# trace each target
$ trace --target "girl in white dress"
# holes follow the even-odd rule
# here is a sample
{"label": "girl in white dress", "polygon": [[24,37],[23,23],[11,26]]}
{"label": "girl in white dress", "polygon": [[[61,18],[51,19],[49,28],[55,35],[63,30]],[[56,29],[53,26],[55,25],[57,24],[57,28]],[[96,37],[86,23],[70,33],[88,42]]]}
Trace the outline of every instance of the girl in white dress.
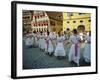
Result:
{"label": "girl in white dress", "polygon": [[45,47],[45,51],[50,55],[52,55],[53,50],[53,46],[51,38],[51,34],[50,36],[48,31],[47,34],[47,35],[45,39],[46,43]]}
{"label": "girl in white dress", "polygon": [[69,53],[69,62],[74,61],[76,64],[77,62],[78,67],[79,66],[80,52],[80,46],[79,41],[80,43],[80,38],[77,34],[77,30],[75,29],[74,28],[73,33],[70,37],[70,39],[69,39],[71,43],[71,47]]}
{"label": "girl in white dress", "polygon": [[64,42],[64,46],[66,54],[67,55],[68,55],[70,46],[70,44],[68,44],[66,46],[67,41],[69,43],[69,37],[70,39],[71,32],[69,28],[67,28],[65,32],[64,30],[65,41]]}
{"label": "girl in white dress", "polygon": [[38,41],[39,49],[41,49],[41,32],[39,32],[38,37]]}
{"label": "girl in white dress", "polygon": [[39,33],[41,34],[39,38],[39,39],[40,48],[43,52],[45,48],[45,41],[43,32]]}
{"label": "girl in white dress", "polygon": [[32,34],[33,40],[33,46],[35,46],[35,38],[34,33],[35,35],[34,30]]}
{"label": "girl in white dress", "polygon": [[36,38],[37,35],[35,30],[32,34],[33,38],[33,46],[36,47],[37,47],[37,36]]}
{"label": "girl in white dress", "polygon": [[52,32],[52,37],[53,49],[53,53],[55,51],[56,45],[57,36],[55,32]]}
{"label": "girl in white dress", "polygon": [[40,37],[41,39],[41,34],[42,33],[38,32],[38,46],[41,50],[41,40]]}
{"label": "girl in white dress", "polygon": [[46,36],[44,32],[42,34],[42,40],[41,47],[42,45],[42,50],[45,51],[45,36]]}
{"label": "girl in white dress", "polygon": [[34,35],[35,41],[34,40],[35,47],[38,47],[38,42],[37,33],[36,31]]}
{"label": "girl in white dress", "polygon": [[58,32],[57,43],[56,50],[55,48],[54,56],[59,57],[65,57],[66,55],[64,48],[63,41],[64,43],[65,38],[66,37],[62,36],[61,32]]}
{"label": "girl in white dress", "polygon": [[85,62],[91,62],[91,32],[89,32],[89,34],[86,38],[86,42],[83,55]]}
{"label": "girl in white dress", "polygon": [[49,35],[49,31],[47,34],[48,38],[47,36],[47,50],[50,56],[51,55],[52,55],[54,49],[53,48],[52,35]]}
{"label": "girl in white dress", "polygon": [[49,45],[48,41],[49,43],[48,39],[48,35],[49,37],[48,33],[45,33],[45,38],[44,36],[45,40],[45,51],[47,54],[48,50],[48,43]]}
{"label": "girl in white dress", "polygon": [[33,36],[29,34],[28,34],[25,40],[25,45],[28,47],[32,47],[33,45]]}
{"label": "girl in white dress", "polygon": [[38,48],[39,46],[39,39],[40,33],[38,31],[36,34],[37,41],[36,42]]}

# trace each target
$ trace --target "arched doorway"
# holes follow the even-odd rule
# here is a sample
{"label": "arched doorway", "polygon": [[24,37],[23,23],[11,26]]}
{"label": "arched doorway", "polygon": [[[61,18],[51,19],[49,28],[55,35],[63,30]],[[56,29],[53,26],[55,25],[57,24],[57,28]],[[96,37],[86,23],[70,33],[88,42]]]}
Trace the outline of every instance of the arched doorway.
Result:
{"label": "arched doorway", "polygon": [[79,25],[77,28],[78,31],[80,32],[84,32],[85,30],[85,26],[83,25]]}

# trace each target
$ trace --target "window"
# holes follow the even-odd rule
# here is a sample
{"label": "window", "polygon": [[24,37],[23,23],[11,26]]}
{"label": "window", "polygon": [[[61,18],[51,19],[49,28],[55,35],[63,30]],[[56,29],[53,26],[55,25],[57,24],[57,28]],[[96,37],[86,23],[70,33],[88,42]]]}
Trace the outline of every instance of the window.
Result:
{"label": "window", "polygon": [[80,23],[83,23],[83,20],[80,20]]}
{"label": "window", "polygon": [[76,23],[76,21],[73,21],[73,23]]}
{"label": "window", "polygon": [[88,21],[89,22],[91,22],[90,18]]}
{"label": "window", "polygon": [[68,20],[67,23],[70,23]]}

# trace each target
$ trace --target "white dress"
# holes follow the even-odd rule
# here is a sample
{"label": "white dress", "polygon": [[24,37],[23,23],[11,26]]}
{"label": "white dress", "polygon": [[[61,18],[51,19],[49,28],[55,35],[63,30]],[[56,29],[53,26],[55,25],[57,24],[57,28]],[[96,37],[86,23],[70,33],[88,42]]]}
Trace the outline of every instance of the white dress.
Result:
{"label": "white dress", "polygon": [[49,51],[48,50],[48,43],[49,45],[48,35],[45,35],[44,39],[45,37],[45,52]]}
{"label": "white dress", "polygon": [[47,38],[48,43],[47,46],[48,44],[47,50],[49,53],[49,54],[53,52],[54,48],[53,50],[53,45],[52,40],[50,34]]}
{"label": "white dress", "polygon": [[33,41],[33,45],[35,45],[35,35],[36,34],[32,33]]}
{"label": "white dress", "polygon": [[42,48],[43,49],[45,50],[45,36],[46,36],[44,32],[42,35],[43,40],[42,38],[42,46],[41,44]]}
{"label": "white dress", "polygon": [[37,34],[35,32],[34,37],[34,42],[35,46],[38,46]]}
{"label": "white dress", "polygon": [[78,36],[71,35],[69,41],[70,39],[71,45],[72,43],[69,53],[69,62],[74,61],[76,64],[77,62],[78,67],[79,65],[80,53],[80,44],[79,43],[80,37]]}
{"label": "white dress", "polygon": [[39,39],[40,49],[45,49],[45,41],[43,33],[41,36],[40,34],[40,41]]}
{"label": "white dress", "polygon": [[52,41],[50,36],[51,35],[45,37],[45,50],[47,53],[48,51],[50,55],[53,51],[53,46]]}
{"label": "white dress", "polygon": [[83,56],[85,61],[87,62],[91,62],[91,46],[90,41],[91,43],[91,37],[89,36],[86,37],[87,43],[85,45]]}
{"label": "white dress", "polygon": [[33,44],[33,38],[28,37],[27,39],[26,37],[25,44],[27,46],[32,46]]}
{"label": "white dress", "polygon": [[41,48],[41,36],[39,32],[38,37],[38,47]]}
{"label": "white dress", "polygon": [[63,43],[65,39],[62,35],[61,37],[57,37],[57,44],[54,55],[57,56],[66,56],[66,53],[65,52]]}
{"label": "white dress", "polygon": [[53,48],[55,52],[56,44],[57,36],[55,32],[52,32],[52,38]]}

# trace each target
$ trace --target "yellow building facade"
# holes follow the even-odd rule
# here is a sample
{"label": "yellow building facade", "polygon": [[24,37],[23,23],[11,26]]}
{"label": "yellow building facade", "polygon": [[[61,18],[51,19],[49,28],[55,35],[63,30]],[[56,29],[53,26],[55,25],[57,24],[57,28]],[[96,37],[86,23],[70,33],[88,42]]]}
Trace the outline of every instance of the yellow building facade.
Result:
{"label": "yellow building facade", "polygon": [[66,29],[66,28],[70,28],[70,30],[73,30],[75,27],[77,29],[79,25],[84,25],[85,27],[85,31],[90,31],[91,29],[91,14],[89,13],[65,13],[67,12],[63,13],[63,31],[67,30]]}

